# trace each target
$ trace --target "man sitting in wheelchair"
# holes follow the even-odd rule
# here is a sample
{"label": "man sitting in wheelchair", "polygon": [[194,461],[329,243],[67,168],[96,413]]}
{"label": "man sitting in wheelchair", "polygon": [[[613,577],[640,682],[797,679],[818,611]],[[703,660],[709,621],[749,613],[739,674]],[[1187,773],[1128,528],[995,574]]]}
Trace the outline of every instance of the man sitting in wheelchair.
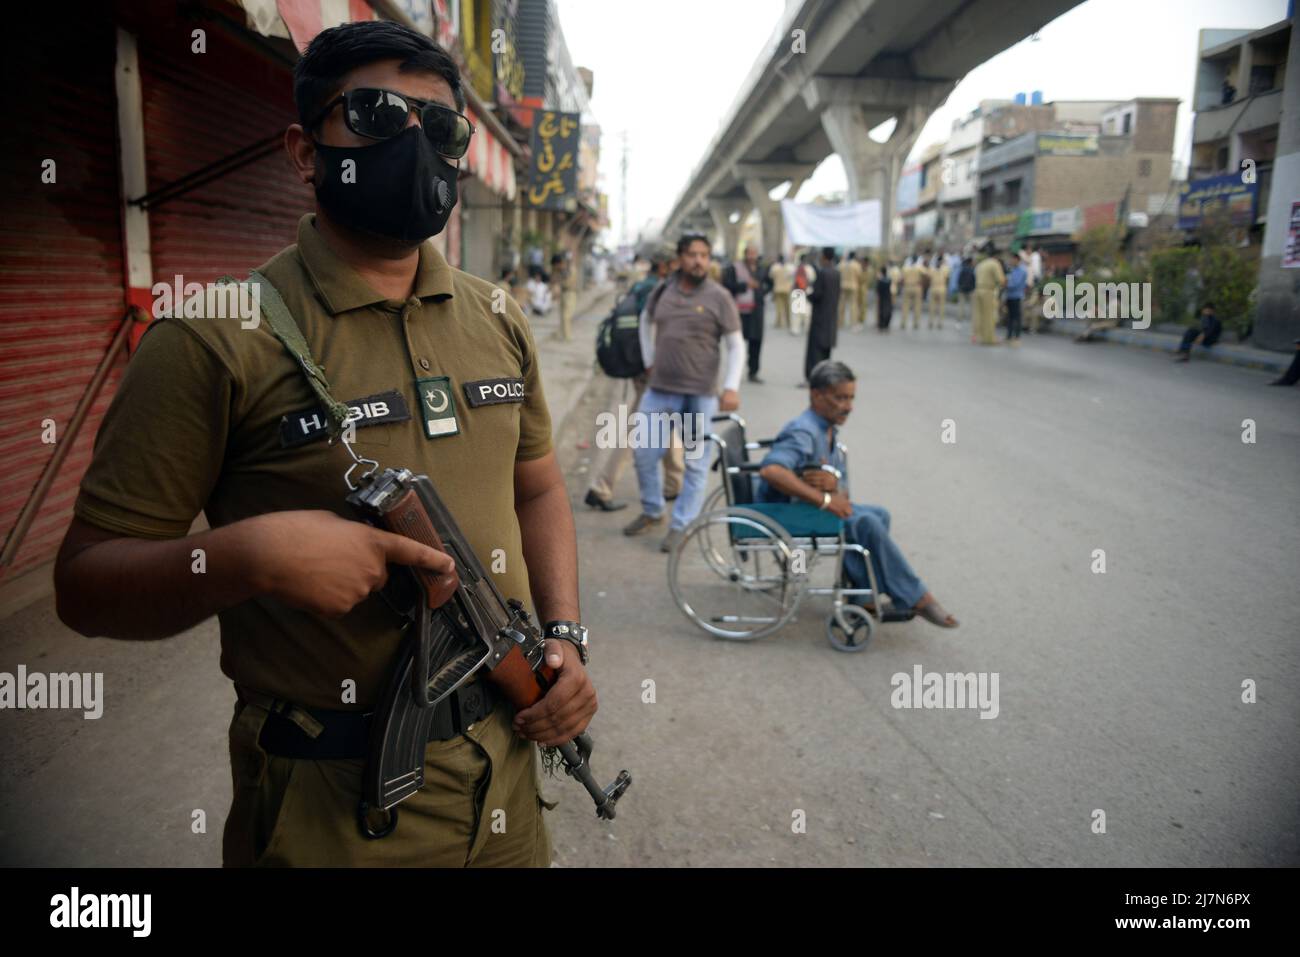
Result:
{"label": "man sitting in wheelchair", "polygon": [[[805,502],[829,511],[846,521],[845,538],[866,548],[872,557],[879,590],[889,595],[896,607],[908,608],[939,627],[956,628],[959,622],[945,611],[922,583],[889,534],[890,514],[884,507],[850,503],[846,456],[838,441],[838,431],[851,412],[855,393],[855,376],[844,363],[826,359],[815,366],[809,378],[810,407],[783,427],[760,466],[757,501],[768,503]],[[864,557],[854,551],[844,556],[844,571],[855,588],[870,588]]]}

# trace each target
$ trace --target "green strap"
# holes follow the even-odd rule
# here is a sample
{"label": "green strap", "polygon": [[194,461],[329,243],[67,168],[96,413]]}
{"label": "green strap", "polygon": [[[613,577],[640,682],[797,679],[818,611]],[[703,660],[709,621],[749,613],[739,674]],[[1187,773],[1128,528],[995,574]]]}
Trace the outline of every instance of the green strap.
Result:
{"label": "green strap", "polygon": [[299,365],[329,418],[329,433],[332,440],[341,434],[350,413],[346,405],[333,397],[329,391],[329,384],[321,367],[314,361],[307,343],[292,314],[276,289],[267,278],[253,269],[248,280],[257,284],[260,289],[260,306],[269,328],[290,355]]}

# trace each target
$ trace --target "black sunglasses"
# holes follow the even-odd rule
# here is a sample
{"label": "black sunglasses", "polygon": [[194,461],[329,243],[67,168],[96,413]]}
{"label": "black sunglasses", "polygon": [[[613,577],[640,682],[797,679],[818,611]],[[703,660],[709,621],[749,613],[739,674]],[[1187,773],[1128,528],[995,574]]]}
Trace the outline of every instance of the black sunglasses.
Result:
{"label": "black sunglasses", "polygon": [[399,134],[406,128],[411,110],[419,110],[423,131],[438,152],[450,158],[461,158],[467,152],[474,127],[466,116],[441,104],[378,88],[359,88],[345,92],[329,102],[310,124],[310,129],[315,129],[340,102],[344,104],[343,116],[347,128],[357,135],[383,141]]}

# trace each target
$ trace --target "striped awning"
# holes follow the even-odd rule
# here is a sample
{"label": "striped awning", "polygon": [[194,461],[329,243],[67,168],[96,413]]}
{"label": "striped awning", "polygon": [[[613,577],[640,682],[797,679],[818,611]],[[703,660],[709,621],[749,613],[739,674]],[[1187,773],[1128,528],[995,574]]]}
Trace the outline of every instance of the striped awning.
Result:
{"label": "striped awning", "polygon": [[517,189],[513,156],[492,134],[480,120],[472,108],[467,108],[466,113],[476,128],[466,158],[469,170],[491,191],[508,200],[514,200]]}

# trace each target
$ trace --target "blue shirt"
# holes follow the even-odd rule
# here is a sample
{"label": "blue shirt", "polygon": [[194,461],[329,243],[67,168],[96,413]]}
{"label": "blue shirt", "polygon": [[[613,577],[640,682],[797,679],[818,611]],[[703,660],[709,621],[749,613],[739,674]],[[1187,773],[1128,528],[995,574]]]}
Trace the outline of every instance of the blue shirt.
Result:
{"label": "blue shirt", "polygon": [[1007,279],[1006,294],[1007,299],[1024,299],[1028,273],[1023,264],[1017,264],[1010,274]]}
{"label": "blue shirt", "polygon": [[[838,444],[838,429],[809,408],[783,427],[761,463],[763,467],[774,464],[783,466],[799,475],[802,470],[828,464],[842,472],[838,490],[848,496],[847,458]],[[761,503],[785,503],[797,500],[780,492],[760,477],[757,483],[757,500]]]}

